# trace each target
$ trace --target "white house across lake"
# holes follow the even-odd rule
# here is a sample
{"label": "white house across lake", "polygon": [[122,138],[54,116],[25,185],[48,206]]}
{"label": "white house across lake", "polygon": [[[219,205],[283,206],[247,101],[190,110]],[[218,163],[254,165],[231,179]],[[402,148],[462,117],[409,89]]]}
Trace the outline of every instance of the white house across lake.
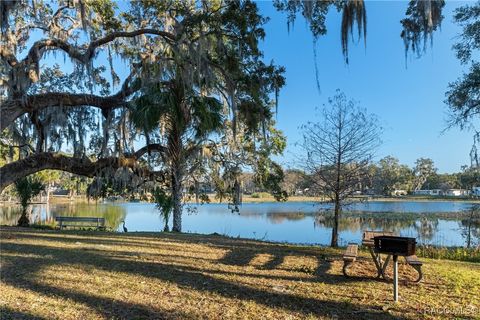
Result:
{"label": "white house across lake", "polygon": [[472,191],[464,189],[450,189],[444,190],[440,189],[422,190],[417,190],[413,191],[414,196],[415,195],[419,195],[438,196],[449,196],[456,197],[467,196],[471,194],[474,195],[480,195],[480,187],[476,187],[472,189]]}
{"label": "white house across lake", "polygon": [[415,195],[423,195],[438,196],[443,195],[442,190],[438,189],[430,189],[432,190],[426,189],[428,190],[414,190],[413,193]]}
{"label": "white house across lake", "polygon": [[473,187],[472,190],[472,195],[476,196],[480,196],[480,186],[476,187]]}

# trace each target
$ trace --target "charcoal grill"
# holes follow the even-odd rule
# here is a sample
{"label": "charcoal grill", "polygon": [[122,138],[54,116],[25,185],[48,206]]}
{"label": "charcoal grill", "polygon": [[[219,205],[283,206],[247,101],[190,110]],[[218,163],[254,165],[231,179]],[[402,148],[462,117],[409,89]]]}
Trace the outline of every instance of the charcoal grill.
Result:
{"label": "charcoal grill", "polygon": [[399,256],[408,256],[415,255],[415,250],[416,240],[415,238],[392,236],[378,236],[374,238],[374,242],[375,252],[380,253],[389,254]]}
{"label": "charcoal grill", "polygon": [[382,253],[394,256],[393,257],[394,275],[394,302],[398,301],[398,256],[410,256],[415,255],[415,250],[416,240],[415,238],[392,236],[385,236],[383,235],[374,237],[374,249],[376,253]]}

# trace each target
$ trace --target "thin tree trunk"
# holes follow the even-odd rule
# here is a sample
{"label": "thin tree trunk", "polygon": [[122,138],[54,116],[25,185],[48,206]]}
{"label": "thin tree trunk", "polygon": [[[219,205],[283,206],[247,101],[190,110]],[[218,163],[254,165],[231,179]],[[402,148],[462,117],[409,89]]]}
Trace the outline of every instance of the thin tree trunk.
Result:
{"label": "thin tree trunk", "polygon": [[168,221],[169,220],[168,217],[165,217],[164,226],[164,230],[162,231],[167,232],[171,231],[169,230]]}
{"label": "thin tree trunk", "polygon": [[[170,173],[171,171],[171,182],[173,206],[173,225],[172,232],[182,232],[182,214],[183,170],[184,160],[183,153],[184,149],[182,141],[183,126],[182,124],[187,122],[185,118],[181,118],[186,114],[183,111],[181,102],[177,108],[180,108],[179,112],[176,116],[178,121],[173,126],[168,141],[168,151],[171,162]],[[178,96],[176,101],[182,101],[183,96],[182,92],[177,92]]]}
{"label": "thin tree trunk", "polygon": [[51,183],[48,183],[48,184],[45,191],[46,193],[46,203],[49,203],[50,201],[51,185]]}
{"label": "thin tree trunk", "polygon": [[173,209],[173,225],[172,232],[181,232],[182,226],[182,179],[181,172],[177,167],[173,172],[171,177],[172,181],[172,187]]}
{"label": "thin tree trunk", "polygon": [[22,208],[22,212],[21,216],[18,221],[18,226],[23,227],[28,227],[30,223],[27,211],[27,208]]}
{"label": "thin tree trunk", "polygon": [[239,181],[236,179],[235,178],[234,187],[233,203],[236,207],[237,206],[241,204],[241,190]]}
{"label": "thin tree trunk", "polygon": [[343,124],[341,116],[339,119],[339,126],[337,151],[336,168],[336,176],[335,193],[335,197],[334,206],[335,204],[334,213],[334,225],[332,230],[332,234],[331,247],[338,247],[338,230],[340,210],[341,203],[340,202],[340,193],[342,189],[341,183],[342,163],[342,132]]}
{"label": "thin tree trunk", "polygon": [[471,245],[471,228],[473,217],[473,210],[472,208],[472,212],[470,216],[468,221],[467,236],[467,248],[470,249]]}
{"label": "thin tree trunk", "polygon": [[337,247],[338,245],[338,229],[339,225],[340,205],[340,201],[338,196],[337,194],[335,198],[334,217],[334,224],[332,230],[331,247]]}

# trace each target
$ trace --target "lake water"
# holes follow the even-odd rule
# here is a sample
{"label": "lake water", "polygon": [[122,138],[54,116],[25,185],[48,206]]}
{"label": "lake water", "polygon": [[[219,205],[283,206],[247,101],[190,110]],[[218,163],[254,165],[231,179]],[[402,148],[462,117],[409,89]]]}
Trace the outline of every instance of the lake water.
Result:
{"label": "lake water", "polygon": [[[204,234],[216,233],[236,237],[260,239],[270,241],[309,244],[321,244],[326,245],[330,243],[332,220],[331,215],[322,213],[329,206],[306,202],[297,202],[277,203],[250,203],[241,205],[239,213],[232,213],[226,204],[187,205],[184,210],[183,221],[183,231]],[[465,242],[464,232],[467,223],[465,217],[459,213],[471,207],[469,202],[397,201],[371,201],[352,204],[345,209],[346,213],[340,222],[339,243],[360,242],[362,230],[384,230],[393,231],[403,236],[416,237],[419,243],[447,246],[463,246]],[[73,204],[33,205],[31,211],[31,222],[42,224],[54,222],[56,216],[94,216],[105,217],[107,226],[111,229],[121,231],[123,219],[129,231],[163,231],[163,221],[153,204],[141,203],[110,203],[108,204]],[[0,225],[15,225],[19,216],[19,207],[9,206],[0,206]],[[477,220],[473,227],[474,237],[480,236],[480,226]]]}

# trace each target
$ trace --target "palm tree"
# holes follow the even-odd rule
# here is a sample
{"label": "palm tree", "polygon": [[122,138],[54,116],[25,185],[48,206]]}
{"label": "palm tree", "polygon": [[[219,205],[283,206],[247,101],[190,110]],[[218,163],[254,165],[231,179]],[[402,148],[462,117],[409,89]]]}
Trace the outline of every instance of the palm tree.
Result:
{"label": "palm tree", "polygon": [[[248,1],[243,2],[227,2],[221,13],[230,19],[228,25],[233,31],[228,33],[221,20],[207,21],[193,28],[183,40],[173,44],[171,49],[154,53],[152,62],[145,61],[146,79],[137,95],[130,105],[131,117],[138,131],[143,132],[147,144],[153,140],[163,146],[155,163],[165,171],[164,180],[173,204],[173,231],[181,232],[181,217],[184,186],[187,181],[197,185],[198,171],[205,170],[203,152],[209,139],[216,133],[220,135],[231,127],[234,137],[240,124],[244,122],[254,131],[258,131],[258,123],[271,120],[273,103],[271,96],[278,97],[278,90],[284,85],[283,68],[262,62],[262,53],[258,47],[258,41],[264,37],[263,25],[266,21],[258,13],[258,9],[255,3]],[[239,12],[250,12],[245,15]]]}
{"label": "palm tree", "polygon": [[[145,90],[141,97],[136,100],[132,106],[132,118],[137,127],[143,129],[147,137],[160,127],[165,145],[164,151],[160,153],[162,165],[166,173],[166,179],[172,204],[174,221],[172,231],[181,232],[181,219],[183,192],[185,179],[191,177],[198,168],[197,164],[202,148],[210,134],[220,130],[223,124],[223,107],[218,99],[200,94],[194,90],[187,87],[181,76],[177,74],[176,78],[170,82],[168,87],[157,84],[151,86]],[[160,211],[165,214],[164,210]]]}
{"label": "palm tree", "polygon": [[155,200],[156,206],[155,204],[156,207],[160,212],[163,218],[164,222],[164,232],[169,232],[169,228],[168,224],[169,220],[173,207],[173,200],[172,196],[168,195],[162,188],[158,187],[154,189],[153,195]]}
{"label": "palm tree", "polygon": [[16,181],[14,185],[15,186],[15,190],[19,198],[22,209],[22,214],[18,221],[18,226],[27,227],[29,226],[29,219],[27,213],[27,208],[32,199],[44,190],[44,186],[37,177],[27,176]]}

